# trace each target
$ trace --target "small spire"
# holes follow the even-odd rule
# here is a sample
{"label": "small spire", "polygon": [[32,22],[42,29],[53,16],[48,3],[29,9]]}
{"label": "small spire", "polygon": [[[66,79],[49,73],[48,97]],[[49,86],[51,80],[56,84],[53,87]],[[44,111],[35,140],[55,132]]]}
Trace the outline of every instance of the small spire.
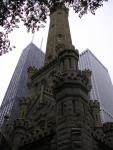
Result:
{"label": "small spire", "polygon": [[32,35],[32,38],[31,43],[33,43],[34,38],[35,34],[34,32]]}

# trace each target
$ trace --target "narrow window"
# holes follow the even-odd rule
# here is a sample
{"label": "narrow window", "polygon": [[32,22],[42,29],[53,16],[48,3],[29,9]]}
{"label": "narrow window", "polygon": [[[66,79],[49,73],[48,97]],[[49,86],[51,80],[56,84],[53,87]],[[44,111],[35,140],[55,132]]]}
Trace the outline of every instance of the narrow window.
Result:
{"label": "narrow window", "polygon": [[72,104],[73,112],[76,113],[76,103],[74,99],[72,102]]}
{"label": "narrow window", "polygon": [[69,58],[69,68],[73,67],[71,65],[71,58]]}
{"label": "narrow window", "polygon": [[96,113],[96,121],[98,121],[98,115]]}
{"label": "narrow window", "polygon": [[64,113],[63,102],[61,102],[61,115],[65,114]]}

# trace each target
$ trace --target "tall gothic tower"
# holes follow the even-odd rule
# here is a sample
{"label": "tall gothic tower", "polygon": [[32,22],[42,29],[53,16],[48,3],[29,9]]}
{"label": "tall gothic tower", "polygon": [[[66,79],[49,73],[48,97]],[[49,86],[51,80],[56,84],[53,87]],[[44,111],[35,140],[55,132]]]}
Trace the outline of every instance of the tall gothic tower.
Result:
{"label": "tall gothic tower", "polygon": [[2,149],[5,150],[9,150],[11,146],[11,150],[51,150],[111,150],[113,146],[113,123],[107,123],[103,126],[100,121],[99,104],[97,101],[92,102],[89,98],[89,92],[91,88],[90,79],[91,73],[89,70],[81,71],[78,68],[78,63],[79,55],[78,50],[75,50],[72,44],[69,28],[68,19],[68,9],[64,5],[58,4],[51,10],[50,19],[50,26],[47,45],[45,61],[45,66],[39,70],[35,68],[29,68],[28,71],[29,80],[28,83],[29,92],[29,96],[21,99],[20,110],[19,117],[15,121],[12,127],[8,120],[6,122],[6,127],[4,133],[7,138],[6,140],[9,145],[9,149]]}

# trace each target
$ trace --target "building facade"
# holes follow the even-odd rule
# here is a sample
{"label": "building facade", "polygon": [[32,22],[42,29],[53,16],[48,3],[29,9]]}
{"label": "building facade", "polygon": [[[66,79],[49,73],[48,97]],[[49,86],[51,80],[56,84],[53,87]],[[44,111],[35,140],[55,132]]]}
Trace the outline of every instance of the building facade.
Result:
{"label": "building facade", "polygon": [[10,114],[12,118],[15,118],[18,108],[19,104],[18,106],[19,99],[20,97],[24,97],[28,95],[27,80],[28,80],[27,69],[30,66],[34,66],[38,68],[42,67],[44,62],[44,53],[32,43],[30,43],[23,51],[21,55],[15,70],[14,72],[11,80],[7,90],[5,96],[1,105],[0,112],[0,124],[2,124],[4,119],[4,116],[10,116]]}
{"label": "building facade", "polygon": [[87,70],[81,71],[78,67],[79,54],[78,50],[74,48],[71,41],[71,37],[69,28],[68,17],[68,8],[61,2],[57,2],[50,10],[50,25],[46,53],[44,66],[40,69],[30,67],[28,70],[28,80],[29,94],[27,97],[21,98],[20,102],[20,106],[18,118],[12,123],[10,122],[10,118],[6,120],[3,128],[0,134],[0,147],[4,150],[67,150],[113,150],[113,122],[102,123],[100,117],[100,108],[98,100],[92,101],[90,99],[89,93],[91,89],[91,71]]}
{"label": "building facade", "polygon": [[86,50],[80,54],[79,61],[79,67],[81,70],[88,69],[92,71],[91,81],[92,83],[92,88],[90,94],[90,98],[93,100],[98,100],[100,104],[101,108],[101,118],[103,122],[106,122],[113,121],[113,87],[108,71],[105,67],[94,55],[91,51],[87,49],[88,50]]}

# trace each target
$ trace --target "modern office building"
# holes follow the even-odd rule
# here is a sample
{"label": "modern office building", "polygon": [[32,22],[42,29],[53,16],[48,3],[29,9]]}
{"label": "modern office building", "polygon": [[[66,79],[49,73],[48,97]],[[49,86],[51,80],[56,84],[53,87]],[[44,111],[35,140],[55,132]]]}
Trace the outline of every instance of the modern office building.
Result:
{"label": "modern office building", "polygon": [[[44,53],[32,43],[30,43],[23,51],[21,55],[15,70],[9,85],[7,90],[5,96],[1,105],[0,112],[0,124],[2,124],[4,119],[5,114],[6,115],[10,116],[11,114],[12,118],[14,118],[17,112],[18,108],[19,97],[23,97],[28,95],[27,80],[27,68],[30,66],[34,66],[38,68],[42,67],[43,65],[44,57]],[[14,111],[15,110],[17,111]]]}
{"label": "modern office building", "polygon": [[91,82],[92,80],[92,88],[90,94],[90,98],[93,100],[98,100],[100,102],[101,110],[101,118],[103,122],[112,121],[113,121],[113,87],[108,71],[105,67],[94,55],[91,51],[87,49],[88,50],[86,50],[80,54],[79,61],[79,67],[81,70],[88,69],[92,71]]}

